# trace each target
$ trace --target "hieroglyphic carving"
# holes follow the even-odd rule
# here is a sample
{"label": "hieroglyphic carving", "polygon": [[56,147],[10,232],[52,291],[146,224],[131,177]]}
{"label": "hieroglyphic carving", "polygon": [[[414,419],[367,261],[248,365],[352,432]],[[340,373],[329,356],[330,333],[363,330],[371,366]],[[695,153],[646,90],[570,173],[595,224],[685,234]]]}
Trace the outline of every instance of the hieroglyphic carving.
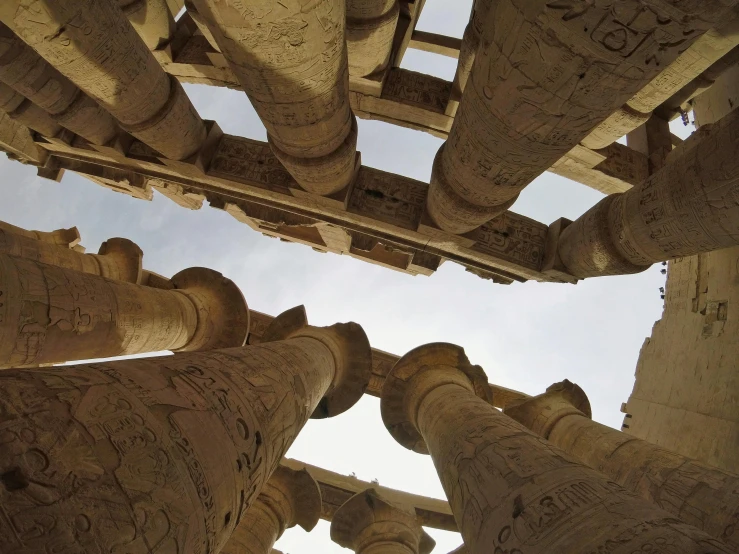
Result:
{"label": "hieroglyphic carving", "polygon": [[589,552],[687,552],[698,554],[711,551],[729,553],[733,550],[702,532],[677,520],[670,514],[626,491],[600,473],[577,463],[565,453],[491,406],[484,388],[485,376],[480,366],[471,366],[462,349],[453,345],[437,343],[420,347],[405,355],[393,369],[383,389],[381,409],[385,426],[400,444],[417,452],[431,454],[468,550],[472,554],[488,553],[496,549],[512,553]]}
{"label": "hieroglyphic carving", "polygon": [[607,147],[595,152],[605,156],[604,160],[596,165],[594,169],[608,175],[635,186],[646,180],[649,175],[649,167],[648,160],[645,155],[624,145],[617,143],[613,143]]}
{"label": "hieroglyphic carving", "polygon": [[451,89],[451,83],[447,81],[427,75],[406,70],[394,68],[389,72],[387,80],[383,89],[381,98],[394,101],[402,104],[414,106],[442,114],[444,113]]}
{"label": "hieroglyphic carving", "polygon": [[231,136],[223,136],[213,157],[208,174],[217,177],[221,175],[254,186],[277,190],[287,193],[290,185],[298,185],[274,155],[267,144],[249,139]]}
{"label": "hieroglyphic carving", "polygon": [[349,71],[351,76],[365,77],[383,70],[387,67],[390,57],[399,15],[399,0],[346,0],[346,14],[347,22],[346,31]]}
{"label": "hieroglyphic carving", "polygon": [[547,231],[547,227],[538,222],[511,212],[507,212],[502,215],[482,225],[473,231],[464,235],[476,242],[471,249],[515,262],[535,270],[539,269],[543,260]]}
{"label": "hieroglyphic carving", "polygon": [[416,230],[423,214],[428,185],[415,180],[369,168],[363,167],[359,173],[350,196],[347,209],[351,212],[366,216],[407,229]]}
{"label": "hieroglyphic carving", "polygon": [[27,554],[45,550],[50,544],[63,549],[77,547],[87,552],[136,552],[198,554],[219,551],[331,384],[336,367],[331,349],[319,339],[303,337],[261,346],[157,358],[39,370],[35,372],[8,370],[0,374],[0,421],[4,421],[0,449],[0,550]]}

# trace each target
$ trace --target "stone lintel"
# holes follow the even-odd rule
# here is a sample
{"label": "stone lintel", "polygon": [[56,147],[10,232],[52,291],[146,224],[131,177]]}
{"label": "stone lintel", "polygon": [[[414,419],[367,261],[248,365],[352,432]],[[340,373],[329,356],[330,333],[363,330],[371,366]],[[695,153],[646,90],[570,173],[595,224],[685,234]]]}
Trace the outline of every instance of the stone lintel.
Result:
{"label": "stone lintel", "polygon": [[[374,247],[355,244],[355,250],[340,240],[343,249],[320,245],[326,231],[333,225],[332,240],[344,236],[365,235],[407,257],[403,263],[393,258],[388,265],[410,273],[428,274],[444,260],[453,261],[474,272],[501,282],[533,280],[554,281],[560,280],[540,272],[547,232],[545,225],[509,211],[464,237],[445,233],[424,219],[424,208],[429,184],[367,167],[360,168],[352,188],[343,193],[341,198],[327,198],[300,191],[290,175],[273,155],[266,143],[224,134],[216,145],[208,168],[204,174],[190,164],[165,165],[155,152],[139,141],[132,141],[124,157],[102,153],[75,139],[61,143],[38,143],[57,156],[61,168],[73,169],[76,164],[84,163],[87,174],[92,173],[88,165],[99,165],[121,172],[135,173],[146,179],[160,179],[182,186],[182,194],[207,195],[212,204],[225,208],[229,204],[251,203],[267,207],[273,212],[287,212],[307,218],[297,224],[321,225],[320,233],[313,232],[308,243],[322,251],[342,251],[368,261],[386,263],[382,253],[370,254]],[[289,240],[295,239],[295,230],[278,229],[265,225],[267,233]],[[305,239],[305,230],[300,230],[298,240]],[[256,220],[253,226],[262,227]]]}

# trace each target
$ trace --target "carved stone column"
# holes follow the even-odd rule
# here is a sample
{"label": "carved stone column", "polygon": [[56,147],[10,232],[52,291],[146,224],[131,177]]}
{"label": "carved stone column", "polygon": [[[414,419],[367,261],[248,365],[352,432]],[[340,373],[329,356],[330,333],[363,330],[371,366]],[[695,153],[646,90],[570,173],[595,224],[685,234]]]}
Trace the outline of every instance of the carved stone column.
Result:
{"label": "carved stone column", "polygon": [[559,552],[574,554],[598,552],[624,553],[658,551],[702,554],[734,551],[698,529],[677,521],[668,513],[626,491],[596,471],[581,465],[557,448],[491,406],[486,376],[481,368],[470,364],[461,348],[450,344],[437,343],[420,347],[405,355],[394,367],[384,384],[381,403],[383,422],[399,444],[420,453],[430,452],[468,551],[472,554],[486,554],[498,550],[531,554]]}
{"label": "carved stone column", "polygon": [[61,127],[52,119],[50,115],[32,102],[0,81],[0,109],[7,114],[10,118],[15,120],[45,137],[54,137],[61,131]]}
{"label": "carved stone column", "polygon": [[272,150],[302,188],[316,194],[327,195],[341,190],[353,180],[357,164],[356,148],[357,132],[356,121],[350,109],[347,52],[345,38],[346,0],[318,0],[307,3],[296,0],[285,0],[276,4],[267,0],[238,4],[225,0],[194,0],[197,10],[207,23],[230,66],[267,129]]}
{"label": "carved stone column", "polygon": [[168,43],[175,32],[175,21],[165,0],[118,0],[119,5],[138,34],[150,50],[156,50]]}
{"label": "carved stone column", "polygon": [[435,546],[435,542],[422,528],[413,509],[395,505],[386,500],[373,490],[369,489],[355,495],[343,504],[334,515],[331,526],[331,539],[341,546],[352,550],[357,554],[429,554]]}
{"label": "carved stone column", "polygon": [[585,464],[605,474],[616,482],[678,517],[683,521],[703,530],[739,551],[739,476],[722,471],[632,436],[592,421],[589,401],[580,387],[568,381],[553,385],[543,394],[505,408],[506,414]]}
{"label": "carved stone column", "polygon": [[0,4],[0,19],[45,59],[112,114],[125,130],[166,157],[175,160],[181,160],[195,153],[201,146],[206,136],[205,126],[177,80],[167,75],[133,28],[115,2],[92,0],[40,0],[27,7],[22,0],[9,0]]}
{"label": "carved stone column", "polygon": [[118,129],[114,119],[111,115],[53,67],[4,25],[0,22],[0,81],[11,87],[50,114],[58,124],[70,130],[94,144],[102,145],[110,141],[115,135]]}
{"label": "carved stone column", "polygon": [[565,229],[559,238],[558,253],[568,273],[578,278],[635,273],[645,270],[653,263],[739,245],[739,116],[738,110],[713,125],[699,130],[670,154],[663,168],[627,192],[606,197]]}
{"label": "carved stone column", "polygon": [[253,504],[242,516],[229,540],[221,551],[222,554],[270,554],[272,547],[286,529],[299,525],[307,531],[311,531],[319,521],[321,513],[321,494],[318,484],[306,470],[296,471],[280,465],[272,475]]}
{"label": "carved stone column", "polygon": [[617,3],[555,2],[544,0],[494,0],[483,26],[483,36],[469,81],[448,139],[437,155],[433,169],[427,209],[435,223],[448,232],[461,233],[468,232],[500,214],[514,203],[520,191],[579,143],[597,124],[622,105],[656,76],[692,42],[721,19],[733,3],[719,0],[678,2],[664,0],[652,1],[647,9],[640,0],[625,0]]}
{"label": "carved stone column", "polygon": [[34,260],[0,254],[0,368],[15,367],[31,367],[74,360],[100,358],[166,350],[183,351],[203,350],[243,345],[248,332],[248,309],[237,286],[215,271],[203,268],[186,269],[172,278],[173,290],[161,290],[40,263]]}
{"label": "carved stone column", "polygon": [[346,37],[348,52],[349,73],[354,76],[364,77],[385,69],[390,59],[396,27],[399,17],[399,5],[398,0],[346,0]]}
{"label": "carved stone column", "polygon": [[137,245],[129,240],[121,238],[110,239],[102,244],[97,255],[81,253],[71,248],[28,237],[29,236],[6,230],[0,225],[0,254],[5,254],[30,259],[40,263],[100,276],[110,279],[140,284],[142,275],[142,261],[143,253]]}
{"label": "carved stone column", "polygon": [[[371,349],[361,326],[350,323],[324,328],[306,328],[288,340],[223,350],[29,371],[12,369],[0,372],[0,407],[3,425],[0,447],[0,500],[4,517],[0,521],[0,552],[43,552],[50,543],[56,548],[86,552],[219,553],[310,416],[336,415],[362,397],[353,392],[357,383],[367,384],[371,371]],[[333,409],[327,413],[319,408],[322,403]]]}

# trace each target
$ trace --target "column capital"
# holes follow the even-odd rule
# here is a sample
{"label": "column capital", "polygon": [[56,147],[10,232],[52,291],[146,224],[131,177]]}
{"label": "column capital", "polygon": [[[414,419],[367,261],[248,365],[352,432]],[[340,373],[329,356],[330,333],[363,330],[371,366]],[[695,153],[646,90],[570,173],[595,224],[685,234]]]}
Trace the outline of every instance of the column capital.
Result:
{"label": "column capital", "polygon": [[418,407],[422,399],[433,389],[448,384],[458,384],[492,405],[492,394],[486,374],[480,366],[470,364],[462,347],[447,343],[432,343],[414,349],[401,358],[389,373],[383,386],[381,400],[381,411],[384,424],[392,436],[403,446],[418,453],[429,454],[428,448],[418,429],[417,422]]}
{"label": "column capital", "polygon": [[175,351],[182,352],[244,346],[247,338],[250,318],[248,306],[242,293],[235,283],[218,272],[207,268],[195,267],[183,270],[172,277],[171,282],[176,290],[182,291],[194,304],[198,312],[198,324],[194,334],[188,343]]}
{"label": "column capital", "polygon": [[297,525],[309,532],[315,527],[320,518],[322,506],[321,492],[318,484],[308,471],[304,469],[297,471],[284,466],[278,466],[263,489],[257,501],[265,504],[280,517],[283,529],[293,527]]}
{"label": "column capital", "polygon": [[99,260],[101,267],[101,275],[108,278],[134,283],[141,284],[143,276],[143,253],[140,247],[130,240],[123,238],[112,238],[102,243],[98,252],[98,256],[107,256],[111,263],[105,263],[101,260]]}
{"label": "column capital", "polygon": [[360,553],[378,543],[387,545],[394,543],[404,546],[413,553],[429,554],[435,546],[435,542],[422,528],[413,509],[391,503],[383,498],[374,489],[369,489],[355,495],[342,505],[333,517],[331,528],[331,539],[342,547],[352,549],[356,553]]}
{"label": "column capital", "polygon": [[583,390],[577,385],[568,380],[564,380],[547,388],[545,393],[519,401],[505,407],[504,413],[547,440],[554,426],[564,417],[570,415],[578,415],[592,419],[592,413],[589,399]]}
{"label": "column capital", "polygon": [[305,307],[301,305],[286,311],[274,318],[263,334],[261,341],[263,343],[302,337],[313,338],[323,343],[331,352],[335,361],[336,371],[332,385],[311,418],[320,419],[336,416],[351,408],[363,395],[368,385],[372,372],[372,361],[371,348],[367,337],[361,326],[355,323],[338,323],[328,327],[315,327],[308,324]]}

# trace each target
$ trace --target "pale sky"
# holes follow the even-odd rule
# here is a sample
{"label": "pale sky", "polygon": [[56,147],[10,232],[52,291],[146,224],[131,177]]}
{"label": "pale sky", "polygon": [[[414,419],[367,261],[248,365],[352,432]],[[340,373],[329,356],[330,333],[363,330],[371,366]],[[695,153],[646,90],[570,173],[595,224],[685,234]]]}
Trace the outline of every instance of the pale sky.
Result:
{"label": "pale sky", "polygon": [[[49,230],[77,225],[88,252],[96,252],[104,239],[121,236],[133,240],[144,250],[144,267],[168,277],[186,267],[205,266],[221,272],[239,285],[251,308],[274,315],[299,304],[305,304],[310,322],[319,326],[350,320],[362,325],[374,347],[400,355],[421,344],[440,341],[463,345],[471,362],[483,366],[491,382],[531,394],[541,393],[551,384],[567,378],[581,386],[590,397],[595,421],[620,429],[623,415],[618,411],[631,392],[639,350],[662,310],[659,288],[665,283],[659,263],[640,275],[590,279],[577,285],[528,283],[502,286],[481,279],[448,261],[432,277],[413,277],[343,256],[317,253],[309,248],[264,237],[219,210],[208,208],[190,212],[156,193],[152,203],[117,194],[69,172],[60,183],[36,178],[35,169],[1,158],[0,169],[0,220],[29,229]],[[309,422],[287,456],[368,481],[376,478],[382,485],[437,498],[445,498],[430,458],[406,450],[393,441],[381,422],[378,398],[365,397],[350,411],[334,419]],[[433,157],[443,141],[429,135],[379,122],[359,120],[359,148],[365,165],[429,182]],[[575,219],[602,198],[601,193],[546,172],[523,192],[512,210],[547,224],[561,217]],[[203,118],[215,119],[225,132],[266,141],[265,131],[243,92],[187,85],[187,92]],[[460,37],[469,16],[470,0],[428,0],[418,29]],[[288,554],[336,554],[348,552],[330,541],[328,523],[322,521],[310,535],[299,529],[288,530],[275,547]],[[452,79],[456,63],[451,59],[409,50],[402,67]],[[437,541],[435,553],[444,554],[462,544],[458,534],[427,530]],[[687,131],[678,126],[673,129],[683,137]]]}

